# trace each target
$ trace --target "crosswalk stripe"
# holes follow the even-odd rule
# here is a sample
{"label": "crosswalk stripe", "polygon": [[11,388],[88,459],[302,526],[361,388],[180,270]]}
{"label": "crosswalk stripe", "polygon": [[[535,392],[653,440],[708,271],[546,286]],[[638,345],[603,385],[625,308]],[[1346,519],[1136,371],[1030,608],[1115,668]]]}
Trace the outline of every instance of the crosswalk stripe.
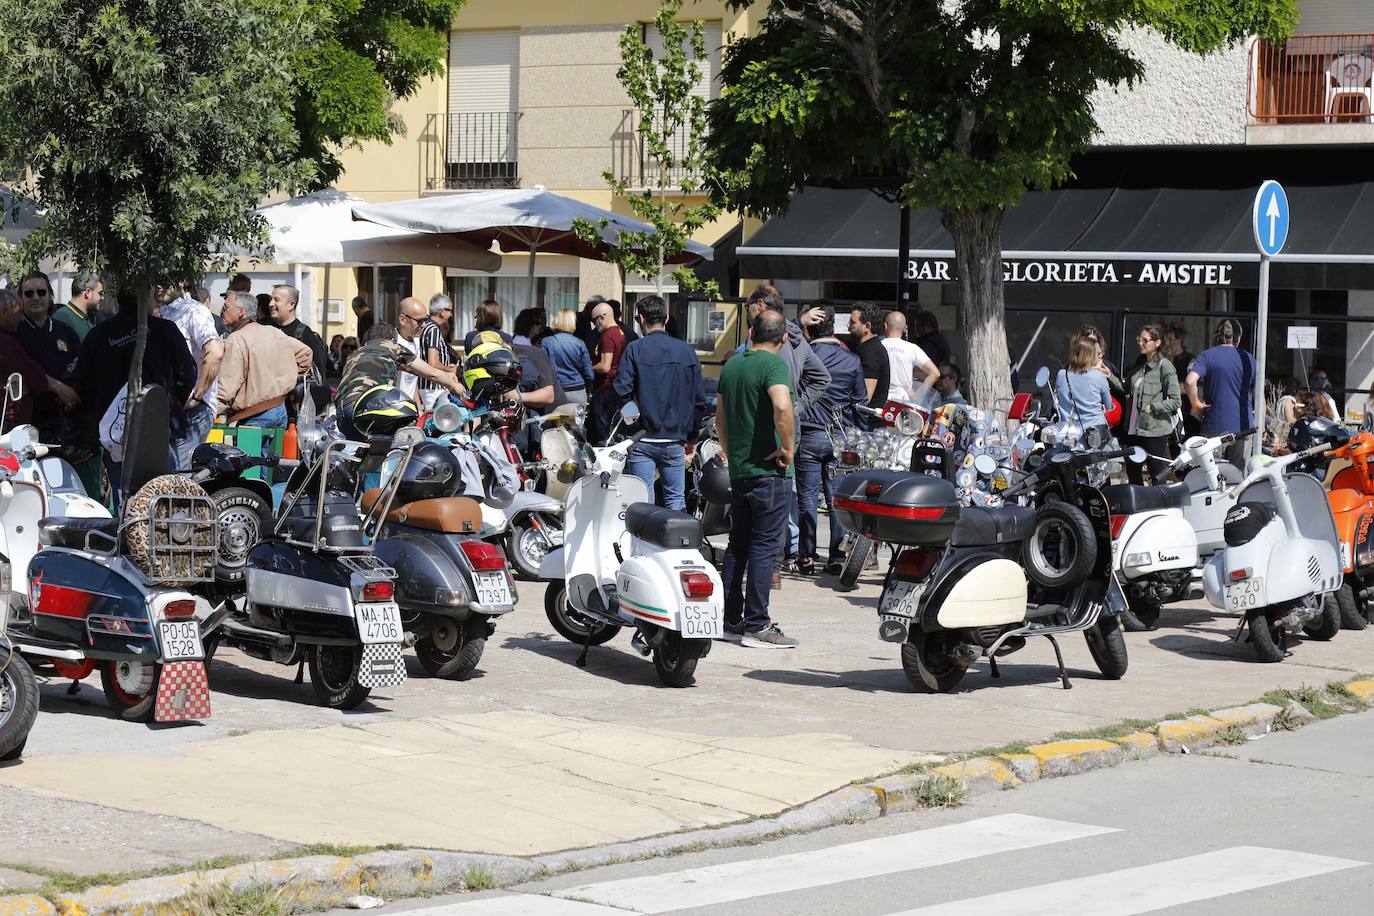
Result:
{"label": "crosswalk stripe", "polygon": [[457,903],[405,910],[405,916],[459,916],[466,914],[485,916],[630,916],[624,910],[577,901],[532,894],[511,894],[502,896],[489,897]]}
{"label": "crosswalk stripe", "polygon": [[1127,916],[1214,898],[1369,864],[1357,861],[1261,847],[1235,847],[1190,857],[909,910],[890,916],[968,916],[994,912],[1001,916],[1056,916],[1069,912],[1077,916]]}
{"label": "crosswalk stripe", "polygon": [[557,896],[591,901],[643,913],[658,913],[722,903],[952,863],[968,859],[1116,832],[1115,828],[1108,828],[1017,814],[1006,814],[950,825],[806,852],[699,868],[659,875],[602,882],[558,891]]}

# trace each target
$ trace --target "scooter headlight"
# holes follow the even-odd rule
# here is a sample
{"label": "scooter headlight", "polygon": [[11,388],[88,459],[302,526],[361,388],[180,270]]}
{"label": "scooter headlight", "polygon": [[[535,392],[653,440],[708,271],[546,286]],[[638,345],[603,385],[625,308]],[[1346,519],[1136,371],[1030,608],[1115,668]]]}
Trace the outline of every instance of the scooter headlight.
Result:
{"label": "scooter headlight", "polygon": [[461,424],[462,412],[458,405],[451,402],[446,402],[437,406],[433,416],[432,421],[436,429],[443,433],[450,433],[456,430]]}

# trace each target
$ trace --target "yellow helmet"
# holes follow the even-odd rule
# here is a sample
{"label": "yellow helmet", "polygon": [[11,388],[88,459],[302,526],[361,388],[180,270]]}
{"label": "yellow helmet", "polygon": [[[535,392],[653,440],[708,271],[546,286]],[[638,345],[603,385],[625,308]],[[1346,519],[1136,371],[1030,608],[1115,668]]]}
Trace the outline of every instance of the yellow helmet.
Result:
{"label": "yellow helmet", "polygon": [[497,392],[511,390],[519,384],[522,372],[519,360],[509,347],[503,343],[483,342],[474,347],[468,354],[464,362],[463,381],[474,399]]}
{"label": "yellow helmet", "polygon": [[377,385],[367,390],[359,398],[354,409],[353,421],[358,430],[365,435],[390,435],[405,426],[414,424],[418,417],[418,407],[394,385]]}

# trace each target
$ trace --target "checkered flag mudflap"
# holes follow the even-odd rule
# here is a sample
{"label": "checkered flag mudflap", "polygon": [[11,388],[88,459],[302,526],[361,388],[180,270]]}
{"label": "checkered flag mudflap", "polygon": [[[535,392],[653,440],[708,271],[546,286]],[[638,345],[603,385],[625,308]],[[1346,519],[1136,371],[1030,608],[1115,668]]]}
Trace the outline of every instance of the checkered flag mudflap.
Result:
{"label": "checkered flag mudflap", "polygon": [[399,686],[406,681],[407,675],[400,644],[373,644],[364,646],[357,681],[363,686],[371,688]]}
{"label": "checkered flag mudflap", "polygon": [[168,661],[162,664],[155,703],[154,719],[158,722],[202,720],[211,718],[211,702],[206,671],[203,661],[197,660]]}

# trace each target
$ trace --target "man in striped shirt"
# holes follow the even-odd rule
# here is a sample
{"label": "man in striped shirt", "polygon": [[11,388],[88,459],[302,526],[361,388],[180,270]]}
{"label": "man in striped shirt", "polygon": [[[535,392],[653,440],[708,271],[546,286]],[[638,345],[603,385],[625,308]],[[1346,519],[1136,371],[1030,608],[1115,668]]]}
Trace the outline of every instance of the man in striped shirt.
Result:
{"label": "man in striped shirt", "polygon": [[[443,370],[453,370],[454,357],[446,338],[445,329],[453,314],[452,302],[446,294],[438,293],[431,297],[428,308],[429,316],[422,325],[419,336],[419,356],[430,365]],[[420,377],[418,384],[418,394],[422,411],[432,411],[447,392],[441,384]]]}

